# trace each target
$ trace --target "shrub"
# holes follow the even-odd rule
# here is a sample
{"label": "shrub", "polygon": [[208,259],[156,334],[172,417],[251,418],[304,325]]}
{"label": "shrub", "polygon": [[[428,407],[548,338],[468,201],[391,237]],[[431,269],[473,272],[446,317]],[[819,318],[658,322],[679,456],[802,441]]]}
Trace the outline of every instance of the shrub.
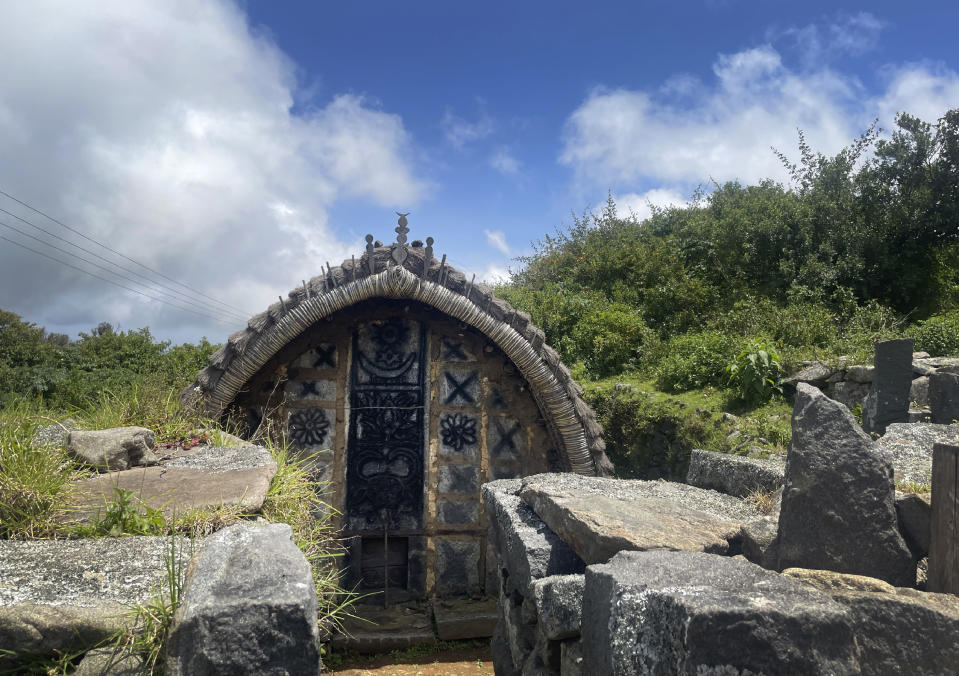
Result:
{"label": "shrub", "polygon": [[664,356],[656,370],[656,386],[667,392],[680,392],[704,387],[710,385],[722,387],[727,382],[726,368],[736,353],[739,344],[734,338],[717,331],[708,331],[700,333],[687,334],[673,338],[664,345],[660,351]]}
{"label": "shrub", "polygon": [[637,311],[630,307],[619,303],[612,303],[607,307],[595,310],[585,316],[575,327],[575,339],[578,355],[584,362],[589,373],[598,378],[638,368],[644,359],[647,351],[658,342],[657,336],[645,323]]}
{"label": "shrub", "polygon": [[943,356],[959,354],[959,310],[933,316],[912,327],[907,331],[907,335],[915,339],[915,349],[923,351],[927,351],[933,356]]}
{"label": "shrub", "polygon": [[748,343],[727,368],[730,384],[737,392],[741,400],[749,405],[756,405],[767,401],[775,394],[782,394],[782,388],[779,381],[782,370],[778,354],[773,346],[761,340],[753,340]]}
{"label": "shrub", "polygon": [[692,448],[718,448],[722,440],[722,433],[691,407],[684,408],[670,397],[656,396],[640,391],[603,386],[587,389],[585,397],[597,414],[598,420],[603,426],[608,456],[615,466],[618,478],[631,478],[684,480],[688,468],[689,454]]}

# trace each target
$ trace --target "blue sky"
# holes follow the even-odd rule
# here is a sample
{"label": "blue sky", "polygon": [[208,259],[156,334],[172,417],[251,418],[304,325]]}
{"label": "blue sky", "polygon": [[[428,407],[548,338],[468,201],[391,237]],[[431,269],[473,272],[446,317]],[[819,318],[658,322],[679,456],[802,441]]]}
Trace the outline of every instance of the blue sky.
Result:
{"label": "blue sky", "polygon": [[[600,207],[610,191],[624,213],[648,214],[648,204],[681,204],[699,184],[730,180],[786,179],[770,145],[795,156],[797,127],[822,152],[836,152],[877,118],[887,130],[900,109],[932,121],[959,102],[958,4],[942,2],[801,3],[716,0],[693,2],[333,3],[206,0],[119,1],[8,3],[0,7],[0,59],[18,66],[0,72],[0,189],[175,280],[251,315],[322,267],[361,251],[363,234],[392,239],[396,210],[410,211],[411,237],[433,236],[454,265],[489,280],[504,273],[534,240],[571,222],[570,212]],[[156,336],[180,342],[207,336],[217,342],[244,324],[236,312],[216,323],[105,283],[0,240],[0,307],[71,336],[106,320],[127,329],[149,326]],[[114,260],[124,261],[1,196],[0,207]],[[2,226],[0,235],[65,258]],[[49,237],[1,212],[0,220],[48,241]],[[194,297],[190,308],[206,313],[207,299]],[[127,262],[127,275],[151,274]],[[153,296],[170,290],[135,286]]]}

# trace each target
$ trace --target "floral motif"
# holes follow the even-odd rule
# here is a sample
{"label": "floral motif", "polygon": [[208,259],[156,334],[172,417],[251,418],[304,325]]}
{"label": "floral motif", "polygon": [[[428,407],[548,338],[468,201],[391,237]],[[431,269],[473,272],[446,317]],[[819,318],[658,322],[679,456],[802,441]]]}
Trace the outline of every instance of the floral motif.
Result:
{"label": "floral motif", "polygon": [[311,408],[294,411],[290,416],[288,426],[289,433],[293,440],[301,447],[318,445],[324,443],[330,424],[324,409]]}
{"label": "floral motif", "polygon": [[477,439],[476,430],[476,419],[466,415],[457,413],[455,414],[448,414],[441,419],[440,423],[442,440],[444,445],[460,452],[464,446],[475,444]]}

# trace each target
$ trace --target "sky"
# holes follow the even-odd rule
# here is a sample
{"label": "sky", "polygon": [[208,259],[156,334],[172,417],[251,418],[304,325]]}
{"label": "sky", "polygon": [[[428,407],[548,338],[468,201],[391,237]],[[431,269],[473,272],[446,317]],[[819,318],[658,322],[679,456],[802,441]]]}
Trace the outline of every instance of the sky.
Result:
{"label": "sky", "polygon": [[600,209],[612,194],[622,215],[648,216],[651,206],[683,205],[697,188],[724,182],[789,181],[772,147],[795,159],[800,128],[814,149],[830,155],[851,142],[875,120],[888,135],[900,110],[932,122],[959,105],[959,2],[837,2],[768,0],[444,2],[311,2],[259,0],[91,0],[84,2],[0,2],[0,228],[0,308],[72,338],[105,321],[125,330],[146,327],[160,340],[221,342],[292,287],[363,250],[365,234],[391,242],[398,212],[409,212],[410,239],[432,237],[454,266],[487,281],[503,279],[543,236],[573,224],[573,216]]}

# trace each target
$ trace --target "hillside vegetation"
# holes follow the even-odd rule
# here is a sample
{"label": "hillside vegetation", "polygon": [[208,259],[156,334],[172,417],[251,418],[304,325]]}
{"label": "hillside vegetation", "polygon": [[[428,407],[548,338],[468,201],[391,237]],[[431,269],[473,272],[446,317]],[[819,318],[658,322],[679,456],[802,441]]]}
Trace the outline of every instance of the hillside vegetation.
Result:
{"label": "hillside vegetation", "polygon": [[[606,429],[610,455],[623,476],[681,475],[689,445],[701,444],[727,451],[730,427],[708,423],[711,415],[727,409],[750,415],[779,401],[774,421],[788,415],[788,404],[779,397],[778,378],[804,361],[848,355],[861,363],[870,361],[874,341],[903,335],[916,338],[916,349],[939,355],[959,353],[959,110],[950,110],[934,125],[902,113],[890,139],[880,139],[873,127],[833,157],[816,153],[799,133],[799,162],[778,151],[792,179],[790,188],[769,180],[751,186],[732,182],[696,192],[690,206],[655,210],[649,219],[622,218],[611,198],[599,213],[574,217],[572,226],[542,240],[497,294],[529,313],[583,384]],[[779,422],[773,437],[788,441]],[[656,391],[686,396],[664,400]],[[783,446],[763,436],[770,450]]]}

